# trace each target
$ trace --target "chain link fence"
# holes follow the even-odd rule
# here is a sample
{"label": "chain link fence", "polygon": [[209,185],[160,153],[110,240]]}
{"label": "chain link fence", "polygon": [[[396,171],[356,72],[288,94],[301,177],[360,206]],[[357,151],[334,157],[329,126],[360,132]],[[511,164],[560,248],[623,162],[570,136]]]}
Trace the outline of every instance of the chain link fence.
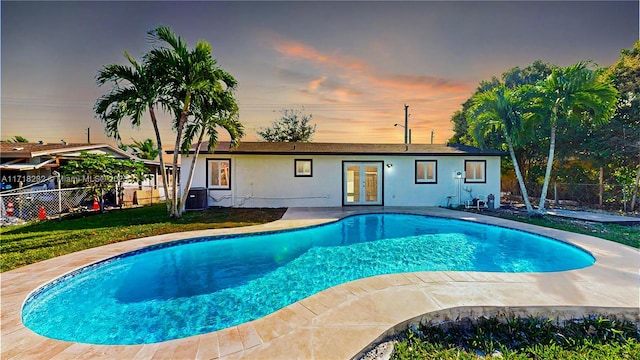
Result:
{"label": "chain link fence", "polygon": [[[38,190],[33,188],[19,189],[0,193],[0,221],[1,225],[17,224],[30,221],[56,217],[60,214],[96,210],[97,205],[91,189],[87,187]],[[154,204],[166,200],[162,190],[152,186],[132,186],[124,187],[105,193],[104,202],[106,208],[125,207]]]}
{"label": "chain link fence", "polygon": [[[561,207],[577,207],[610,210],[627,212],[632,211],[631,206],[632,197],[634,188],[634,184],[602,184],[602,190],[600,184],[588,183],[551,183],[548,190],[547,203],[549,205]],[[522,202],[522,197],[519,185],[516,180],[510,179],[501,183],[504,202]],[[529,194],[529,198],[533,205],[537,206],[539,200],[541,184],[528,185],[527,189]],[[636,210],[638,207],[639,198],[636,202]]]}
{"label": "chain link fence", "polygon": [[22,222],[55,217],[60,214],[87,210],[92,208],[94,198],[91,192],[90,188],[81,187],[79,188],[73,188],[55,189],[18,191],[0,193],[0,221],[2,225],[21,223]]}
{"label": "chain link fence", "polygon": [[550,188],[549,199],[554,199],[553,203],[557,205],[563,205],[625,211],[631,211],[630,206],[633,190],[633,185],[629,184],[592,184],[564,183],[554,183]]}

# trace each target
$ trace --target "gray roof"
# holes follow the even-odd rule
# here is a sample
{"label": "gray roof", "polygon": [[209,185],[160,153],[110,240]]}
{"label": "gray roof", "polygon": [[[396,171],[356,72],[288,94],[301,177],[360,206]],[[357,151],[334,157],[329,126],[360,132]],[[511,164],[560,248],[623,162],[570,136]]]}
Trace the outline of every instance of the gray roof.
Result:
{"label": "gray roof", "polygon": [[[208,143],[204,142],[200,148],[200,154],[243,154],[300,155],[401,155],[416,156],[437,155],[460,156],[505,156],[505,152],[496,150],[482,149],[470,146],[454,144],[394,144],[334,143],[321,143],[311,142],[305,143],[283,142],[241,142],[237,148],[230,148],[230,142],[219,142],[214,152],[207,151]],[[189,152],[193,154],[195,150],[195,144]]]}
{"label": "gray roof", "polygon": [[116,158],[123,159],[132,159],[143,162],[148,165],[159,166],[159,161],[141,159],[118,148],[111,145],[102,143],[96,144],[77,143],[65,144],[50,144],[28,143],[0,143],[0,157],[3,159],[31,159],[37,157],[66,157],[75,158],[83,151],[96,151],[111,154]]}

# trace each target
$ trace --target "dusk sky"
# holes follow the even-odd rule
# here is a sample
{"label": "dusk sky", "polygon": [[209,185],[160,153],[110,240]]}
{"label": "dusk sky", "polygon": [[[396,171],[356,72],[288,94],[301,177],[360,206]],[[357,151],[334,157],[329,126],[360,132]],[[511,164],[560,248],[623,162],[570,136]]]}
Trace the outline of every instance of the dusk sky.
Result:
{"label": "dusk sky", "polygon": [[[452,134],[451,116],[471,94],[482,80],[487,80],[516,66],[525,67],[538,59],[561,66],[568,66],[582,60],[592,60],[601,66],[608,66],[618,60],[621,48],[631,48],[639,36],[639,1],[594,1],[430,2],[92,2],[12,2],[3,0],[1,4],[1,138],[6,139],[20,134],[34,142],[86,142],[89,127],[92,142],[114,142],[106,138],[103,124],[92,114],[95,100],[110,89],[96,86],[95,75],[102,66],[111,63],[125,63],[124,48],[138,60],[150,48],[146,32],[160,25],[168,25],[192,47],[198,39],[209,42],[220,65],[240,82],[236,95],[240,108],[240,120],[246,127],[245,141],[257,140],[256,130],[270,125],[285,108],[302,109],[313,115],[317,128],[313,142],[403,143],[405,133],[394,123],[404,123],[404,103],[409,106],[413,143],[429,143],[431,130],[435,132],[435,143],[445,143]],[[123,120],[121,131],[124,143],[154,137],[149,120],[145,117],[142,128],[133,129]],[[163,115],[161,131],[166,148],[175,142],[168,115]]]}

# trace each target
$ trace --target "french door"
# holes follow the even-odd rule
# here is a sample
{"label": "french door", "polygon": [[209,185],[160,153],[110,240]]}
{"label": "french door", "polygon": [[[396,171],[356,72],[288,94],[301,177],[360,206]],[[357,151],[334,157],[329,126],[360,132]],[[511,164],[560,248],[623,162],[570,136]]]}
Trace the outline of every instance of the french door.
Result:
{"label": "french door", "polygon": [[343,162],[343,205],[382,205],[383,176],[382,169],[383,165],[382,162]]}

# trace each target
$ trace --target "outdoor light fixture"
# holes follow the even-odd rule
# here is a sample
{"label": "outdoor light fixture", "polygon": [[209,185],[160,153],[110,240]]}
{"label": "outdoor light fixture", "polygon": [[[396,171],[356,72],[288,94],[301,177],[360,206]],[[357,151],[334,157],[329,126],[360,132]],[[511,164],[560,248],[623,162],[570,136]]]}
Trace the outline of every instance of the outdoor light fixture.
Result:
{"label": "outdoor light fixture", "polygon": [[[405,144],[411,144],[411,130],[413,129],[407,128],[401,124],[395,122],[394,127],[398,127],[398,126],[405,129]],[[408,135],[408,139],[406,138]],[[407,131],[408,130],[408,133]]]}
{"label": "outdoor light fixture", "polygon": [[389,168],[390,168],[394,165],[391,163],[389,163],[385,165]]}

